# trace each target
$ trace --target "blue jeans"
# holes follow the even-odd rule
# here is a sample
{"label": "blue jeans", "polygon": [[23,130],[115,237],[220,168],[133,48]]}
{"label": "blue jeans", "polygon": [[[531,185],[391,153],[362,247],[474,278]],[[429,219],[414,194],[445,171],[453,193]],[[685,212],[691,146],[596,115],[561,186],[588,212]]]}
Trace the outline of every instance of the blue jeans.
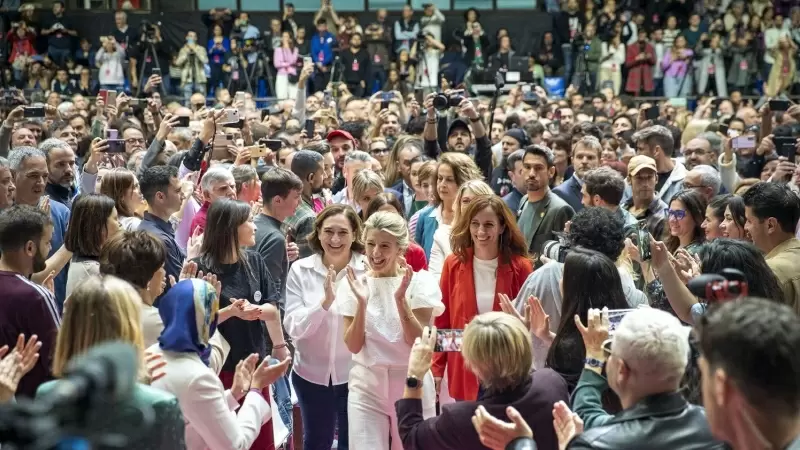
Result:
{"label": "blue jeans", "polygon": [[684,98],[691,95],[693,84],[693,80],[691,74],[687,74],[684,81],[684,76],[673,77],[669,76],[665,76],[663,80],[664,82],[664,96],[670,98]]}
{"label": "blue jeans", "polygon": [[301,411],[303,426],[303,434],[304,450],[331,450],[335,432],[338,423],[338,450],[347,450],[349,442],[348,435],[347,403],[348,391],[348,384],[322,386],[305,380],[296,373],[292,371],[292,381]]}
{"label": "blue jeans", "polygon": [[60,49],[49,46],[48,49],[48,56],[56,65],[60,66],[64,65],[68,57],[72,56],[71,50],[67,49]]}

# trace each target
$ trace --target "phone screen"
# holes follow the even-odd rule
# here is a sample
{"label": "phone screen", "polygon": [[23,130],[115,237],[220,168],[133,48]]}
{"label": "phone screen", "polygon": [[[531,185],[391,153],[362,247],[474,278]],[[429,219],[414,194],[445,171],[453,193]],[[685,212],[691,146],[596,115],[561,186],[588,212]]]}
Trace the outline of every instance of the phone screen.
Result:
{"label": "phone screen", "polygon": [[434,350],[436,352],[460,352],[461,350],[463,335],[463,329],[439,329],[437,332],[437,338]]}
{"label": "phone screen", "polygon": [[315,129],[315,124],[314,120],[310,119],[306,119],[305,123],[306,137],[308,139],[312,139],[314,135]]}
{"label": "phone screen", "polygon": [[23,118],[45,118],[45,110],[43,106],[41,107],[25,107],[23,111]]}
{"label": "phone screen", "polygon": [[616,310],[608,310],[609,327],[608,331],[609,335],[613,334],[626,314],[634,310],[635,309],[618,309]]}
{"label": "phone screen", "polygon": [[637,233],[637,245],[641,260],[643,261],[647,261],[651,259],[650,242],[650,236],[646,221],[644,220],[638,222]]}
{"label": "phone screen", "polygon": [[769,108],[771,112],[777,112],[788,111],[790,104],[788,100],[769,100],[768,105],[769,103]]}
{"label": "phone screen", "polygon": [[756,147],[756,140],[755,136],[739,136],[732,139],[732,149],[752,149]]}

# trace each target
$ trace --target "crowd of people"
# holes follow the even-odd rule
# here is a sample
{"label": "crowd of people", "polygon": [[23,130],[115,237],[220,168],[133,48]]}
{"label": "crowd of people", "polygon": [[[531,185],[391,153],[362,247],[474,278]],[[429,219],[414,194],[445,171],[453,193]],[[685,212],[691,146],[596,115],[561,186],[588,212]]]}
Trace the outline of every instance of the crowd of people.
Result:
{"label": "crowd of people", "polygon": [[164,41],[159,23],[143,22],[139,28],[130,27],[125,11],[116,12],[113,32],[95,42],[78,34],[61,1],[54,2],[52,13],[37,13],[31,4],[24,5],[13,19],[7,37],[9,56],[3,79],[4,85],[52,92],[62,96],[77,94],[92,96],[105,87],[138,93],[153,72],[163,77],[163,93],[187,97],[196,91],[213,97],[219,89],[248,90],[281,99],[294,98],[304,61],[313,62],[312,75],[302,83],[313,92],[329,89],[361,97],[381,91],[398,91],[404,95],[420,90],[428,92],[469,83],[487,82],[497,70],[519,71],[523,80],[542,84],[546,78],[561,77],[586,96],[609,89],[612,93],[679,98],[710,94],[721,98],[736,94],[765,93],[770,96],[800,93],[798,48],[800,44],[800,7],[781,0],[676,2],[632,2],[571,0],[547,6],[553,26],[531,43],[513,41],[508,29],[501,26],[491,37],[481,22],[481,12],[474,8],[464,11],[463,24],[446,23],[445,15],[430,3],[418,12],[407,5],[394,20],[384,8],[368,23],[359,23],[358,15],[337,12],[332,0],[323,0],[311,23],[298,23],[293,3],[286,2],[280,15],[269,19],[269,29],[261,30],[253,24],[248,14],[218,7],[202,15],[206,30],[190,30],[176,43]]}
{"label": "crowd of people", "polygon": [[[287,445],[307,449],[494,449],[731,448],[735,450],[800,448],[800,368],[793,362],[800,343],[800,159],[800,105],[771,95],[755,102],[741,98],[745,89],[700,98],[695,109],[669,101],[637,101],[610,88],[592,96],[571,84],[563,99],[522,81],[496,103],[432,85],[425,96],[397,87],[374,89],[362,79],[345,80],[332,96],[325,66],[313,57],[277,69],[287,96],[262,109],[246,89],[213,84],[186,90],[188,105],[169,101],[160,88],[168,77],[146,71],[139,96],[124,93],[128,81],[104,83],[105,96],[78,91],[39,102],[17,90],[4,90],[0,138],[0,402],[46,399],[68,371],[70,360],[107,341],[121,341],[135,348],[139,361],[136,389],[86,435],[114,431],[127,439],[126,448],[274,449],[276,421],[303,437]],[[230,33],[254,34],[245,12],[234,20],[229,10],[211,10],[212,44],[231,45]],[[352,17],[341,20],[327,1],[317,17],[318,31],[341,29],[330,41],[359,47]],[[589,38],[594,25],[614,42],[617,22],[626,31],[639,20],[617,21],[607,6],[579,32]],[[681,32],[658,10],[679,49],[699,16],[687,11],[688,28]],[[287,5],[278,42],[288,45],[297,34]],[[155,412],[151,425],[141,427],[129,414],[143,404]],[[393,32],[418,32],[409,7]],[[206,88],[214,88],[216,107],[206,107]],[[738,32],[738,13],[722,23]],[[442,18],[429,6],[424,17]],[[331,51],[315,47],[321,59]]]}

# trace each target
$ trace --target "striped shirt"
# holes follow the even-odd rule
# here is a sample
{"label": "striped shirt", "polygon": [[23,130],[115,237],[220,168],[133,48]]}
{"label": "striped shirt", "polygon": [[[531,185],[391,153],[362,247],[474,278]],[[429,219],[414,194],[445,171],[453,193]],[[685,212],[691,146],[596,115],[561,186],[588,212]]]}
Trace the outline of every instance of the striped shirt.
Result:
{"label": "striped shirt", "polygon": [[35,334],[43,345],[39,351],[40,357],[33,369],[20,381],[17,391],[17,396],[33,398],[39,385],[51,379],[51,365],[58,329],[61,324],[61,318],[55,298],[46,288],[31,281],[22,275],[14,272],[0,271],[0,285],[4,291],[0,297],[0,347],[7,345],[13,349],[20,334],[25,334],[26,340]]}

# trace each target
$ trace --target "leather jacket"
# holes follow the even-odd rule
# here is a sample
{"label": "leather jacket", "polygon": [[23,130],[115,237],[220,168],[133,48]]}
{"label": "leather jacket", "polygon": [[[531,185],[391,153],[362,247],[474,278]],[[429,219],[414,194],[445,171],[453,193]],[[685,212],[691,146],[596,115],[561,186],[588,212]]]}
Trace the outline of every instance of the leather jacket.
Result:
{"label": "leather jacket", "polygon": [[505,450],[537,450],[537,446],[535,441],[531,438],[525,437],[520,437],[510,442],[505,448]]}
{"label": "leather jacket", "polygon": [[713,438],[703,408],[688,403],[679,392],[652,395],[642,400],[631,407],[617,414],[604,425],[589,429],[574,438],[568,445],[568,450],[596,449],[631,450],[635,449],[662,450],[727,449],[726,444]]}

